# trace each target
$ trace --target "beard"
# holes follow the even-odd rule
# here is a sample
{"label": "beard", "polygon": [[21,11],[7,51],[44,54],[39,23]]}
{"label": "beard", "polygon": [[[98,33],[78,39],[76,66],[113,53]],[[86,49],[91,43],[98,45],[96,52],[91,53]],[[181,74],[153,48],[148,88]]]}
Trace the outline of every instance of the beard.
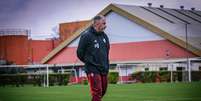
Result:
{"label": "beard", "polygon": [[102,27],[101,26],[100,31],[103,32],[106,28],[106,26]]}

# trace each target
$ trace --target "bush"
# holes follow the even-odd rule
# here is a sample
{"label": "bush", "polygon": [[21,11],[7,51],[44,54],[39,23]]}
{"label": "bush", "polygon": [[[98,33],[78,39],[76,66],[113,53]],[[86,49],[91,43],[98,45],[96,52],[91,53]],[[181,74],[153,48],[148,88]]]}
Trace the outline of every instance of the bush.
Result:
{"label": "bush", "polygon": [[28,79],[29,82],[35,86],[38,86],[36,85],[41,86],[42,86],[44,76],[46,75],[42,74],[33,74],[29,76],[32,78]]}
{"label": "bush", "polygon": [[81,84],[86,85],[88,85],[88,81],[89,80],[85,79],[83,80],[82,80]]}
{"label": "bush", "polygon": [[67,85],[69,82],[70,74],[67,73],[63,74],[59,74],[61,73],[57,74],[49,74],[49,82],[50,86],[58,85],[62,86],[60,85]]}
{"label": "bush", "polygon": [[[132,79],[134,79],[138,82],[150,83],[153,82],[169,82],[170,80],[170,72],[166,71],[157,71],[159,72],[153,71],[147,71],[143,72],[136,72],[131,75],[132,77]],[[160,81],[157,81],[158,80]]]}
{"label": "bush", "polygon": [[192,76],[192,81],[201,81],[201,71],[192,71],[191,75],[192,74],[192,75],[191,78]]}
{"label": "bush", "polygon": [[25,86],[24,85],[27,79],[27,75],[25,74],[1,74],[0,77],[1,81],[0,79],[0,85],[3,86],[8,85],[12,85],[17,87],[21,86]]}
{"label": "bush", "polygon": [[112,84],[116,84],[118,82],[119,78],[119,73],[117,72],[110,72],[109,75],[109,83]]}
{"label": "bush", "polygon": [[146,83],[148,83],[155,82],[156,78],[156,72],[144,72],[142,73],[143,77],[142,75],[142,81]]}
{"label": "bush", "polygon": [[167,71],[161,71],[160,73],[159,71],[160,81],[161,82],[170,82],[170,81],[171,77],[170,79],[171,75],[171,72]]}
{"label": "bush", "polygon": [[136,80],[136,82],[142,82],[142,78],[141,80],[142,76],[142,72],[136,72],[131,74],[131,78],[132,80]]}
{"label": "bush", "polygon": [[[17,87],[22,86],[24,86],[24,84],[33,84],[35,86],[42,86],[43,82],[44,84],[44,78],[46,81],[46,74],[0,74],[0,86],[12,85]],[[49,84],[50,86],[59,85],[67,85],[69,81],[70,74],[64,73],[66,74],[49,74]]]}

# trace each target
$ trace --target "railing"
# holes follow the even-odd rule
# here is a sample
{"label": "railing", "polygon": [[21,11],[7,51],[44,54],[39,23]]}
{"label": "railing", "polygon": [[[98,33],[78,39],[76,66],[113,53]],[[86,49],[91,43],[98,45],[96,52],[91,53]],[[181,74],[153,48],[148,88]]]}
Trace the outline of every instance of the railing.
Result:
{"label": "railing", "polygon": [[29,36],[30,32],[30,30],[24,29],[1,29],[0,27],[0,36],[13,35],[20,35]]}

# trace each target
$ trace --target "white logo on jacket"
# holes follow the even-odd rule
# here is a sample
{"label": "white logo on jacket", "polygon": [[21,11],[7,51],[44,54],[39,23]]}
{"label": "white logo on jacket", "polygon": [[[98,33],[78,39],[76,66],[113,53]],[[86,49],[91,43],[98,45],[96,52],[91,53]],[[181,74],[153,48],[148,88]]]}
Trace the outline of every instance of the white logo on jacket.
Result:
{"label": "white logo on jacket", "polygon": [[99,48],[99,43],[97,43],[95,44],[94,45],[95,48]]}
{"label": "white logo on jacket", "polygon": [[99,43],[97,43],[97,40],[94,40],[95,44],[94,43],[94,48],[99,48]]}
{"label": "white logo on jacket", "polygon": [[106,39],[104,38],[103,37],[103,42],[106,43]]}
{"label": "white logo on jacket", "polygon": [[95,43],[97,43],[97,40],[94,40]]}

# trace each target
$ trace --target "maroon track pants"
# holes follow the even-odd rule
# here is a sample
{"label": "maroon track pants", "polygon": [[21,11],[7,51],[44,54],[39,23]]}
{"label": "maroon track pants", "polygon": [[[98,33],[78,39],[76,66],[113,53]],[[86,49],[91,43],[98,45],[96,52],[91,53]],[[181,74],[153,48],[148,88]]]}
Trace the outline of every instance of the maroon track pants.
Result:
{"label": "maroon track pants", "polygon": [[87,75],[88,81],[90,86],[90,90],[92,98],[92,100],[90,101],[101,101],[101,99],[104,95],[106,93],[107,87],[108,82],[107,75],[103,75],[91,73],[90,73],[88,74]]}

